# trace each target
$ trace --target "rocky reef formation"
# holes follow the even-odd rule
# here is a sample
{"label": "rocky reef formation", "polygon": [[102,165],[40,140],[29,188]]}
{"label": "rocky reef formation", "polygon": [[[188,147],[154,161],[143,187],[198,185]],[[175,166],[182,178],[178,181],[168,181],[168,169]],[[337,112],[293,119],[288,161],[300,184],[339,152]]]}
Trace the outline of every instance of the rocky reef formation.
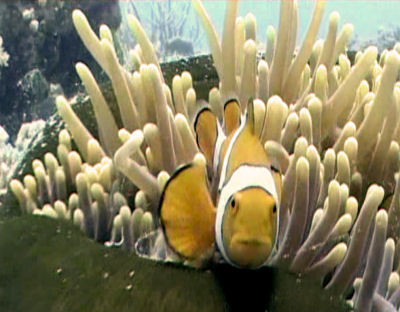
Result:
{"label": "rocky reef formation", "polygon": [[94,27],[98,28],[100,24],[107,23],[114,31],[118,28],[121,18],[117,1],[98,2],[94,1],[74,2],[64,1],[39,0],[35,1],[4,1],[0,3],[0,35],[3,40],[3,48],[8,55],[7,66],[0,66],[0,123],[14,139],[21,124],[37,119],[46,119],[55,111],[54,96],[63,92],[68,95],[74,94],[77,90],[77,78],[70,66],[78,60],[84,60],[93,66],[95,72],[100,73],[99,69],[93,61],[80,41],[73,27],[70,16],[73,9],[79,7],[86,11],[90,17]]}

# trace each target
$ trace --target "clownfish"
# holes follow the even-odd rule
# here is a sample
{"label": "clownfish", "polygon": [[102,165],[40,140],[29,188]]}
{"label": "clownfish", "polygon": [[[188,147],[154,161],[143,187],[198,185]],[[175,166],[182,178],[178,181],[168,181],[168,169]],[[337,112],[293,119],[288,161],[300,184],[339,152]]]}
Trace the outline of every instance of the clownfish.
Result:
{"label": "clownfish", "polygon": [[210,260],[214,254],[215,250],[219,251],[225,261],[234,266],[245,268],[258,268],[268,263],[275,251],[279,220],[278,216],[280,197],[281,175],[270,164],[265,151],[255,130],[254,109],[252,100],[249,101],[246,114],[241,116],[238,100],[228,100],[224,107],[224,121],[222,126],[209,108],[202,109],[197,115],[194,126],[198,146],[206,161],[196,160],[180,168],[170,177],[162,193],[159,209],[160,220],[166,241],[170,248],[183,258],[197,265]]}

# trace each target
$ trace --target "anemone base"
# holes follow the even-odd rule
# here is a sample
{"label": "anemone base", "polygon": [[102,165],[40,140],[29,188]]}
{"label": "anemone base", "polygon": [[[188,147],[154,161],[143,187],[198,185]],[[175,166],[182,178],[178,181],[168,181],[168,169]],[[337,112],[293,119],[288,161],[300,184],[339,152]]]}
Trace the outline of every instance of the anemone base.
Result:
{"label": "anemone base", "polygon": [[172,264],[163,264],[141,258],[122,250],[107,248],[89,239],[74,226],[65,222],[36,216],[25,216],[0,221],[0,311],[80,311],[148,311],[250,311],[315,311],[340,312],[349,310],[344,302],[332,296],[318,285],[314,283],[276,269],[266,268],[256,271],[239,270],[227,265],[219,265],[211,271],[197,270]]}

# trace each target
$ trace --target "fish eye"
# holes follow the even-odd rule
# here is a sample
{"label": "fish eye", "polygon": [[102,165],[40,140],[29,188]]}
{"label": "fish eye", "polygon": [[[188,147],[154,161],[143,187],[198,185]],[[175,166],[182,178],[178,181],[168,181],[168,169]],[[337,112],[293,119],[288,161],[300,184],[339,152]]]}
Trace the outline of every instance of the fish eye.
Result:
{"label": "fish eye", "polygon": [[232,196],[231,201],[230,199],[229,206],[230,210],[235,216],[238,211],[239,207],[239,203],[237,197],[235,200],[235,196]]}

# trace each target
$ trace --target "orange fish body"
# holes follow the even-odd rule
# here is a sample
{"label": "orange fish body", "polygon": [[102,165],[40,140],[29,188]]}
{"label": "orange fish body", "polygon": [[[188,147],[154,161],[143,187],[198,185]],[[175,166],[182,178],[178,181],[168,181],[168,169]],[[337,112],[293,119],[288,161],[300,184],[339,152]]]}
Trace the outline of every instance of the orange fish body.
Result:
{"label": "orange fish body", "polygon": [[[253,102],[249,103],[246,116],[237,117],[241,105],[235,100],[229,100],[225,106],[224,126],[219,126],[217,118],[212,117],[210,109],[203,109],[197,117],[195,124],[198,145],[204,156],[207,166],[193,163],[179,170],[171,177],[164,190],[160,206],[161,221],[168,244],[185,259],[194,260],[210,257],[210,251],[216,246],[226,261],[234,266],[250,268],[257,268],[267,263],[274,250],[278,225],[278,215],[280,192],[279,183],[274,172],[270,167],[265,150],[255,132]],[[216,186],[216,196],[213,196],[212,185]],[[211,179],[207,178],[207,171],[212,172]],[[221,132],[223,127],[226,133]]]}

